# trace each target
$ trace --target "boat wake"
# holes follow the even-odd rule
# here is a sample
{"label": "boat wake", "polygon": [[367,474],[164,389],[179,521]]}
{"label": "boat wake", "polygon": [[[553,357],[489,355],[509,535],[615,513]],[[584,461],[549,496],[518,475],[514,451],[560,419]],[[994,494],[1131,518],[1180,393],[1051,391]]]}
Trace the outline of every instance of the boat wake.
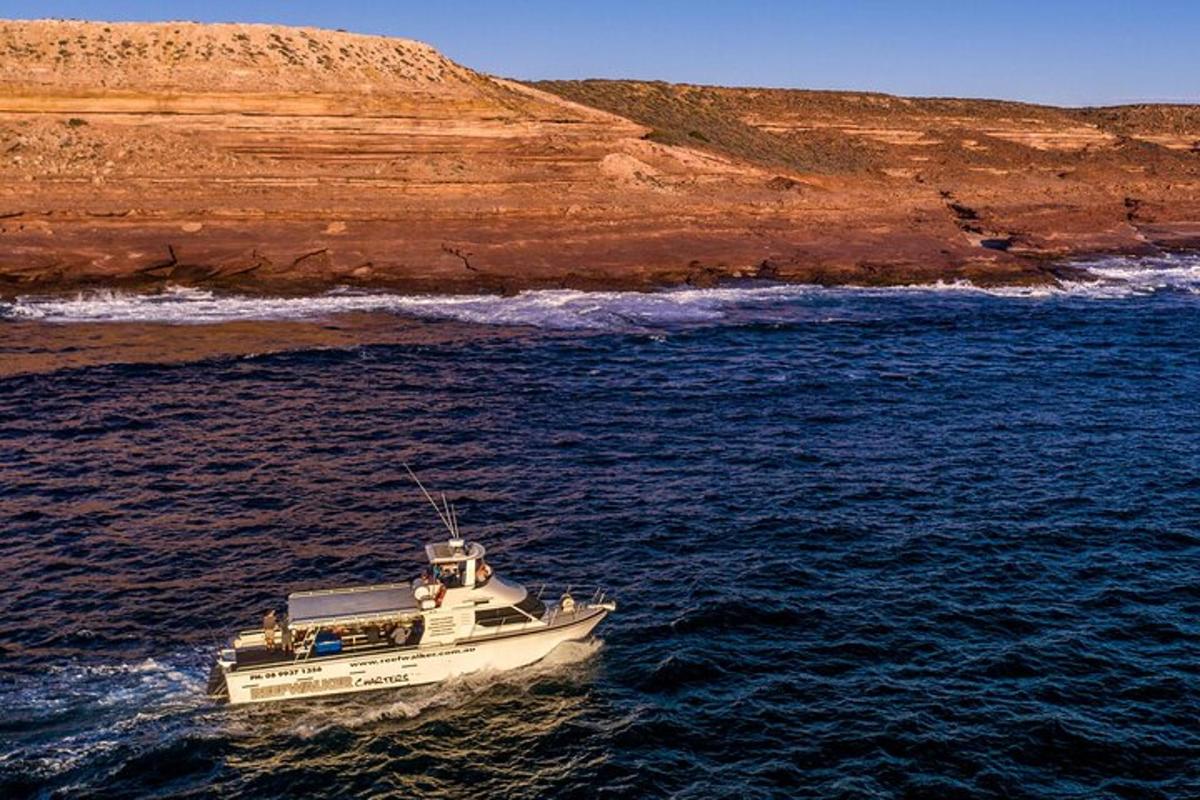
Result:
{"label": "boat wake", "polygon": [[526,326],[563,331],[611,331],[667,328],[719,323],[775,322],[797,307],[816,306],[840,299],[868,296],[939,294],[975,294],[1006,298],[1076,297],[1109,300],[1164,292],[1200,296],[1200,255],[1189,254],[1144,258],[1115,257],[1077,264],[1089,270],[1096,279],[1064,282],[1054,286],[1016,287],[981,287],[965,282],[880,288],[825,288],[808,285],[750,284],[708,289],[673,289],[654,292],[589,292],[570,290],[525,291],[509,298],[492,295],[409,295],[342,289],[311,297],[258,297],[219,294],[194,288],[172,287],[153,295],[103,291],[82,293],[72,297],[28,296],[0,305],[0,319],[58,322],[123,322],[193,324],[256,320],[316,320],[349,313],[388,313],[426,320],[447,320],[486,325]]}
{"label": "boat wake", "polygon": [[[0,752],[0,795],[12,788],[19,797],[25,784],[70,783],[72,774],[118,765],[148,754],[209,740],[251,743],[281,735],[310,740],[332,731],[359,729],[380,723],[413,720],[421,724],[445,714],[452,715],[492,692],[502,700],[514,694],[524,695],[543,681],[570,678],[570,668],[591,659],[604,644],[595,640],[563,643],[535,666],[504,673],[476,673],[435,685],[278,705],[231,707],[216,704],[205,692],[206,653],[195,652],[129,663],[51,668],[43,679],[0,692],[7,718],[0,730],[10,745]],[[79,732],[64,736],[61,729],[67,724]]]}
{"label": "boat wake", "polygon": [[[0,691],[0,699],[6,710],[6,719],[0,726],[12,746],[0,753],[0,785],[27,780],[47,780],[108,760],[118,762],[136,754],[197,733],[197,717],[214,708],[205,691],[201,653],[190,653],[166,658],[107,665],[69,665],[49,668],[41,679],[33,682],[20,681]],[[60,735],[67,724],[79,732],[69,735]]]}

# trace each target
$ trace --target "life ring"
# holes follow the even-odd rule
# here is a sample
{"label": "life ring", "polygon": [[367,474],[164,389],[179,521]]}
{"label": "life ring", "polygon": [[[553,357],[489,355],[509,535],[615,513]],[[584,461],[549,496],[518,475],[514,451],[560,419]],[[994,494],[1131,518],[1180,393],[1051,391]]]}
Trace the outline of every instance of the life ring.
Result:
{"label": "life ring", "polygon": [[560,601],[560,609],[563,613],[572,614],[576,611],[576,605],[572,596],[568,593],[564,593]]}

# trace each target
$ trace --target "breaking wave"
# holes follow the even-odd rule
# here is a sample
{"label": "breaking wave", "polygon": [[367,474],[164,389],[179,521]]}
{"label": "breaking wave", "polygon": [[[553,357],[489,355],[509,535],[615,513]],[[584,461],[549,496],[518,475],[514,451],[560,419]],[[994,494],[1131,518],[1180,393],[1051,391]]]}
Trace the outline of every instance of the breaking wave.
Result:
{"label": "breaking wave", "polygon": [[452,320],[477,324],[531,326],[562,330],[601,330],[643,325],[686,324],[720,320],[729,308],[747,304],[793,300],[816,291],[810,286],[777,286],[700,290],[675,290],[652,293],[557,290],[525,291],[509,298],[492,295],[403,295],[340,289],[312,297],[283,298],[224,295],[192,288],[171,287],[159,294],[135,294],[107,291],[80,294],[73,297],[23,297],[11,304],[0,304],[0,317],[55,322],[124,322],[207,323],[246,320],[291,320],[318,319],[346,313],[382,312],[433,320]]}
{"label": "breaking wave", "polygon": [[980,294],[1003,298],[1077,297],[1095,299],[1116,299],[1164,292],[1200,296],[1200,256],[1189,254],[1141,258],[1115,257],[1077,264],[1095,276],[1092,280],[1065,281],[1057,285],[1021,287],[980,287],[966,281],[883,288],[825,288],[808,285],[751,284],[708,289],[681,288],[652,292],[588,292],[573,290],[529,290],[507,298],[494,295],[409,295],[342,289],[311,297],[262,297],[223,295],[199,289],[172,286],[160,293],[143,294],[103,291],[81,293],[73,297],[27,296],[0,305],[0,318],[57,322],[125,322],[195,324],[250,320],[316,320],[349,313],[389,313],[427,320],[447,320],[486,325],[528,326],[553,330],[609,330],[650,329],[726,322],[790,322],[797,307],[815,306],[840,298],[931,293]]}

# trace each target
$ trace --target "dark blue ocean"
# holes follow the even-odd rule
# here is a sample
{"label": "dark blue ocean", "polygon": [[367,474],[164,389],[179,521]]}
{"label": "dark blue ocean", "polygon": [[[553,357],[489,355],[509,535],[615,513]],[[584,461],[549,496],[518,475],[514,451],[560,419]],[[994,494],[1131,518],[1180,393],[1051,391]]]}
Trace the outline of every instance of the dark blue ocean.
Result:
{"label": "dark blue ocean", "polygon": [[[181,290],[156,298],[101,295],[0,304],[0,328],[23,332],[0,359],[85,325],[220,326],[293,317],[337,321],[347,308],[419,331],[407,340],[155,363],[102,363],[7,373],[0,385],[0,797],[162,797],[1183,798],[1200,796],[1200,261],[1109,263],[1106,282],[1050,292],[986,292],[964,287],[875,291],[753,286],[649,295],[538,293],[511,298],[392,298],[341,293],[308,301],[223,298]],[[464,531],[487,546],[496,569],[526,584],[605,584],[621,605],[592,642],[568,645],[534,668],[421,688],[250,708],[219,707],[203,691],[217,642],[296,589],[407,579],[440,526],[403,474],[402,460],[457,503]]]}

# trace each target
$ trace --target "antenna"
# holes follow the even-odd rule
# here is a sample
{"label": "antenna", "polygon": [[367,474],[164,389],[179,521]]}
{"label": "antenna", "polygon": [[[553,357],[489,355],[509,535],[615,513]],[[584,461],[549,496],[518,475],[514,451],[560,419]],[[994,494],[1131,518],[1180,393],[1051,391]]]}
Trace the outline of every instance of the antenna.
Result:
{"label": "antenna", "polygon": [[[450,533],[453,538],[457,538],[457,534],[456,527],[449,512],[449,507],[447,503],[445,513],[439,508],[437,503],[427,490],[413,471],[406,462],[402,462],[402,464],[410,476],[434,508],[440,520]],[[445,505],[445,496],[443,492],[443,502]]]}

